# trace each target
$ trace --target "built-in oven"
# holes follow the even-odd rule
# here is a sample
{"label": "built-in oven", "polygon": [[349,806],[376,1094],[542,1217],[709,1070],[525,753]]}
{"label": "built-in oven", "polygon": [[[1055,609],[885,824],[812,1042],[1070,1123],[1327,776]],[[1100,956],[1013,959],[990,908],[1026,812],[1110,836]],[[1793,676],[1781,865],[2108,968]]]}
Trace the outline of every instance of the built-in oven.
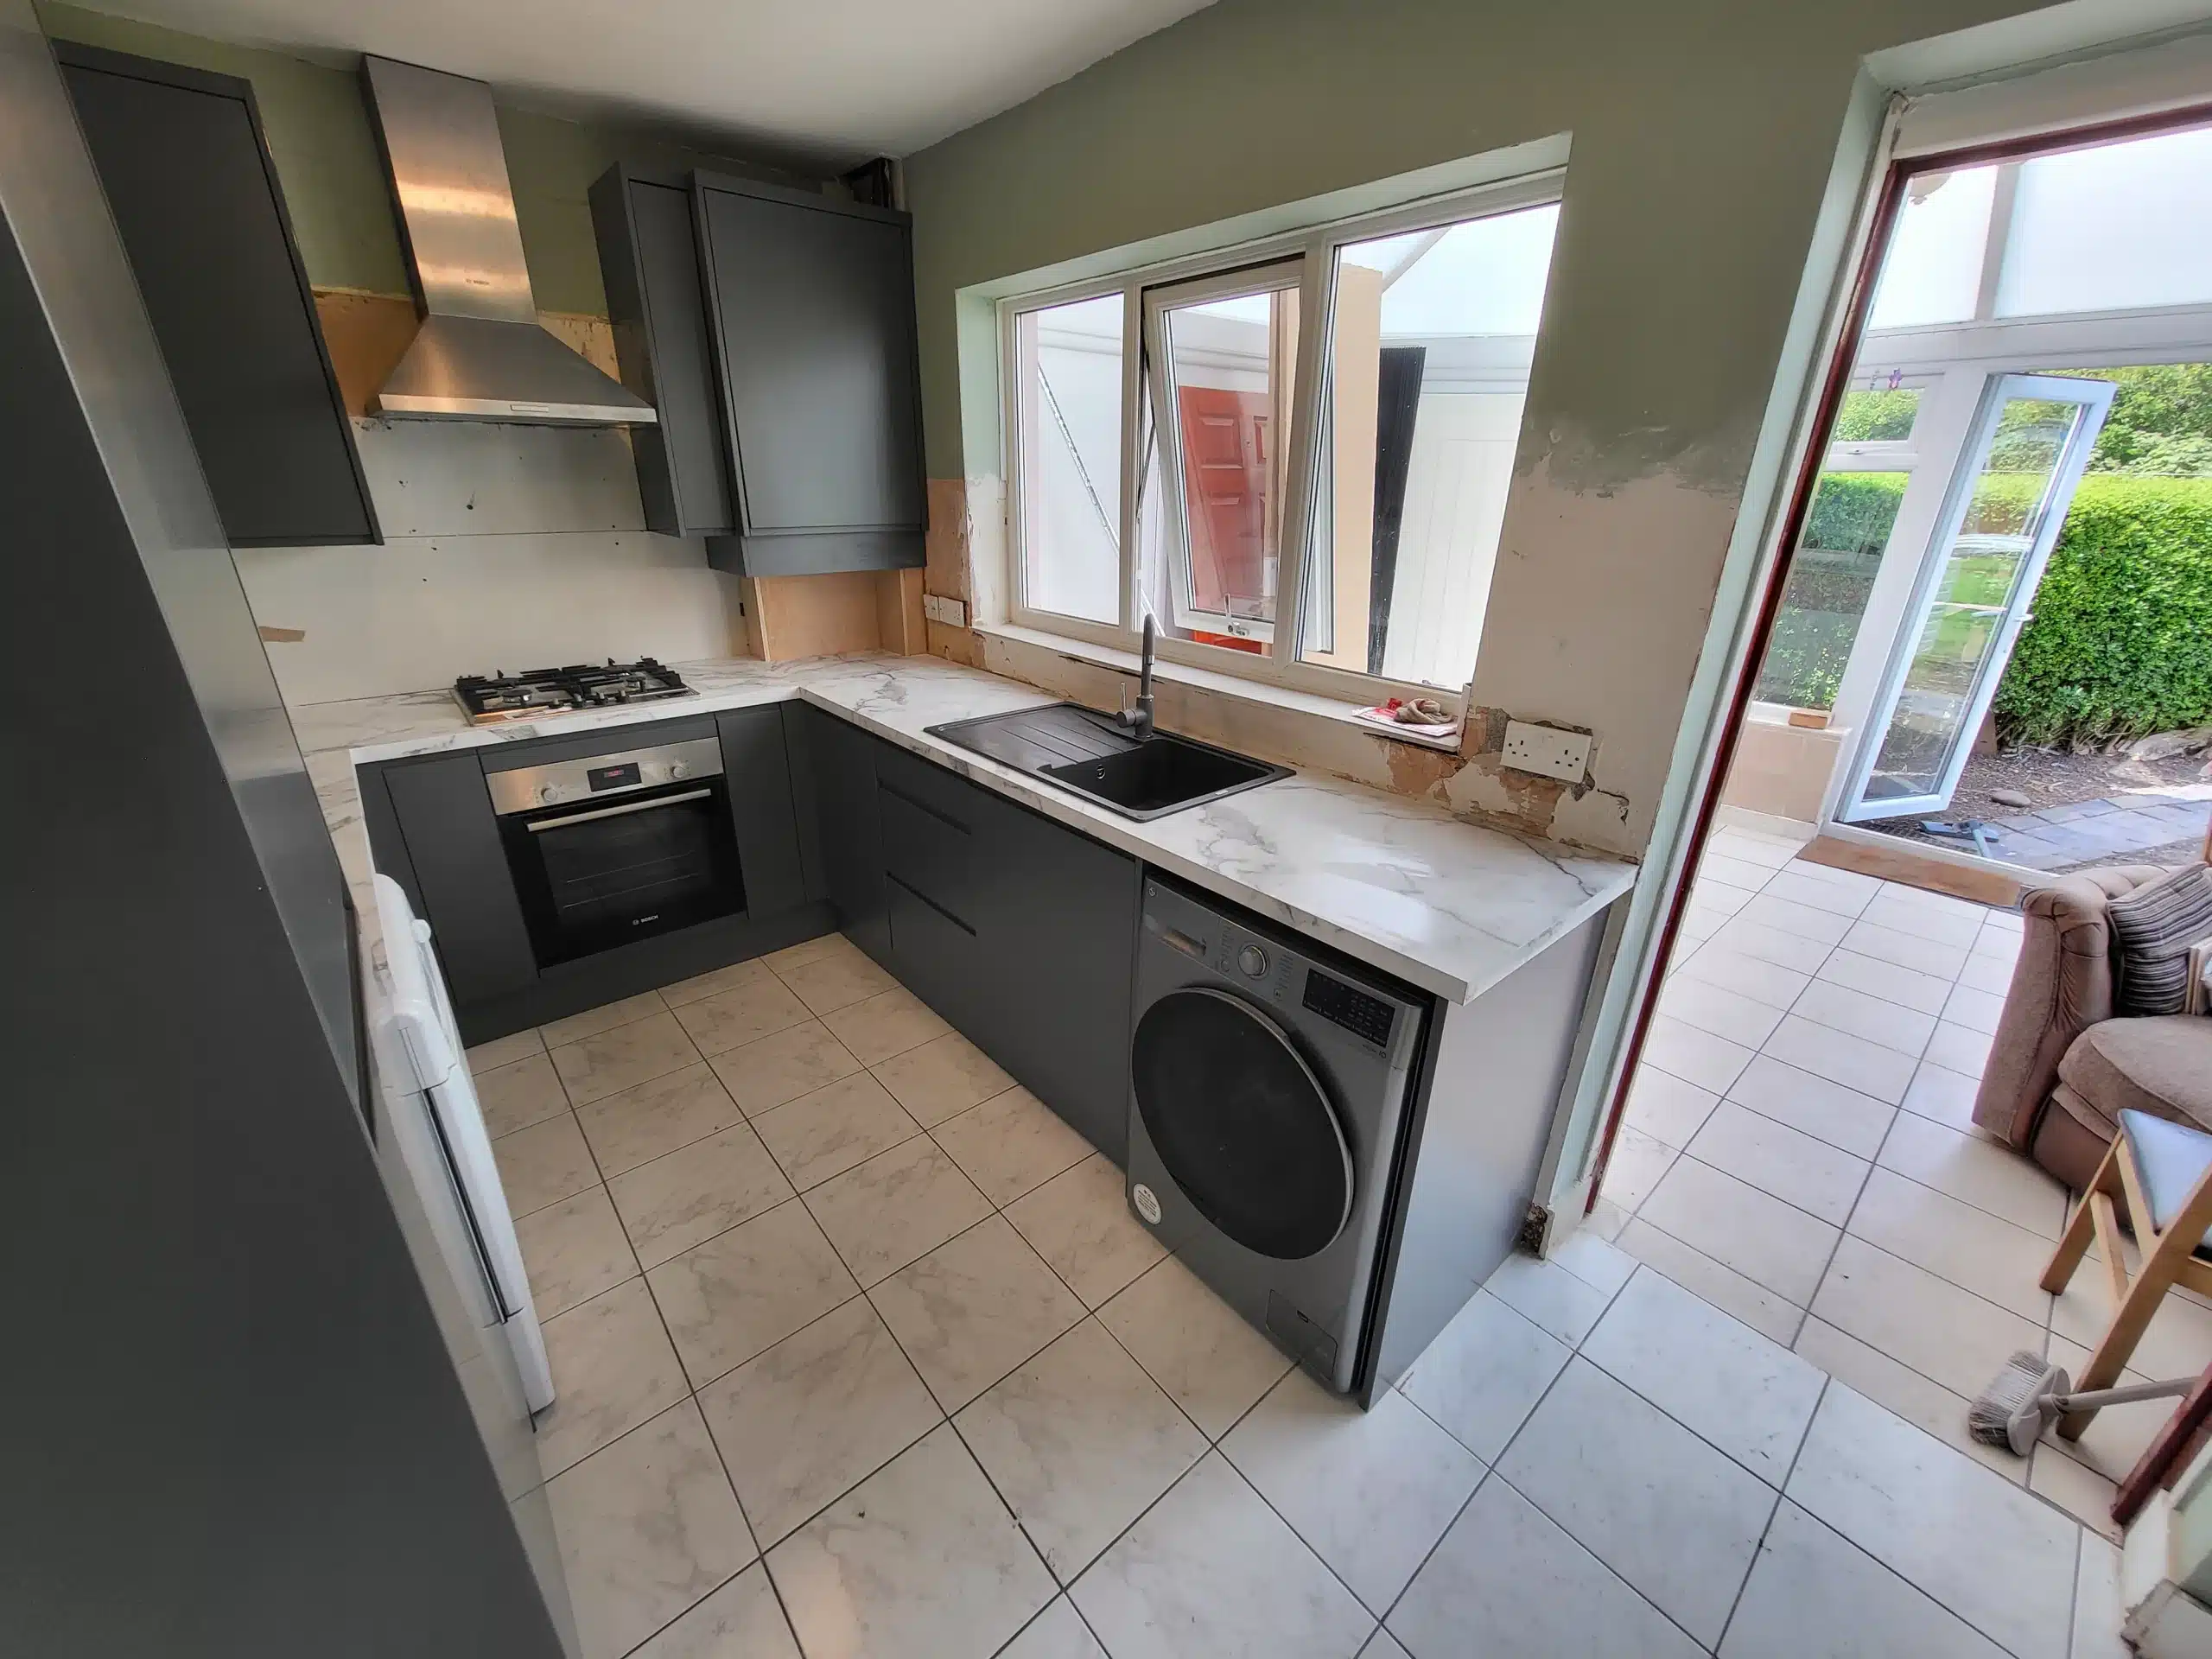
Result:
{"label": "built-in oven", "polygon": [[535,956],[541,969],[743,911],[746,900],[719,741],[707,736],[645,748],[608,753],[486,774],[486,781]]}

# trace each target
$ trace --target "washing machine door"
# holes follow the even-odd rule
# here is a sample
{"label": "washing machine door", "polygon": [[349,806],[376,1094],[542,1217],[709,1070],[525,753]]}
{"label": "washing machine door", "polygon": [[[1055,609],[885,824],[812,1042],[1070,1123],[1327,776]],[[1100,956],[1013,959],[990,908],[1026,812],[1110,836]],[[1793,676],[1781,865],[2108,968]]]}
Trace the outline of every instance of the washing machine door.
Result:
{"label": "washing machine door", "polygon": [[1141,1122],[1167,1173],[1198,1211],[1227,1237],[1259,1254],[1284,1261],[1308,1257],[1327,1247],[1344,1228],[1353,1201],[1353,1166],[1339,1118],[1323,1086],[1281,1027],[1266,1012],[1229,994],[1206,988],[1187,988],[1162,996],[1141,1016],[1132,1044],[1133,1084]]}

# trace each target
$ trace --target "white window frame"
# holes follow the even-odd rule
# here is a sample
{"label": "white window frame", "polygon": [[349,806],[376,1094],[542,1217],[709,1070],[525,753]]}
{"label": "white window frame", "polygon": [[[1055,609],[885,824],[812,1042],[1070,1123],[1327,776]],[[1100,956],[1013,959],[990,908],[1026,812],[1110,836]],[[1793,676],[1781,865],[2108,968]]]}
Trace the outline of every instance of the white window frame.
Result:
{"label": "white window frame", "polygon": [[[1160,660],[1351,703],[1370,703],[1391,696],[1436,697],[1456,720],[1464,715],[1466,687],[1441,688],[1303,662],[1300,657],[1306,594],[1305,557],[1314,506],[1326,354],[1332,334],[1336,255],[1347,245],[1557,203],[1561,198],[1566,169],[1557,167],[1207,252],[1141,266],[1086,281],[1003,296],[997,302],[1002,472],[1006,485],[1006,572],[1008,620],[1023,629],[1132,653],[1141,647],[1143,614],[1138,556],[1145,414],[1150,401],[1165,397],[1165,374],[1148,292],[1173,289],[1169,303],[1188,305],[1215,283],[1222,293],[1246,291],[1261,268],[1300,260],[1299,329],[1277,578],[1276,614],[1263,655],[1161,636],[1156,645]],[[1037,609],[1027,602],[1027,556],[1020,450],[1024,427],[1018,319],[1025,314],[1116,294],[1123,299],[1119,618],[1107,624]],[[1179,518],[1181,505],[1174,488],[1164,488],[1163,508]],[[1171,477],[1164,454],[1159,461],[1163,483]],[[1157,367],[1147,385],[1147,363]]]}
{"label": "white window frame", "polygon": [[[1204,623],[1209,632],[1253,639],[1267,645],[1271,657],[1283,609],[1282,586],[1288,575],[1293,504],[1299,493],[1297,429],[1304,404],[1294,387],[1291,430],[1276,435],[1286,461],[1280,532],[1286,545],[1278,550],[1276,619],[1262,620],[1201,612],[1192,589],[1185,492],[1164,487],[1166,478],[1182,476],[1180,421],[1157,422],[1151,448],[1163,480],[1161,507],[1167,544],[1183,543],[1186,556],[1167,573],[1154,573],[1160,585],[1179,589],[1171,601],[1179,627]],[[1295,257],[1178,283],[1148,285],[1142,292],[1143,360],[1149,372],[1146,410],[1173,410],[1175,405],[1170,378],[1166,313],[1218,299],[1267,291],[1297,291],[1302,320],[1308,264]],[[1302,377],[1306,359],[1305,329],[1301,320],[1294,377]],[[1141,429],[1136,455],[1141,463],[1147,449]],[[1267,280],[1285,276],[1298,279],[1288,284]]]}

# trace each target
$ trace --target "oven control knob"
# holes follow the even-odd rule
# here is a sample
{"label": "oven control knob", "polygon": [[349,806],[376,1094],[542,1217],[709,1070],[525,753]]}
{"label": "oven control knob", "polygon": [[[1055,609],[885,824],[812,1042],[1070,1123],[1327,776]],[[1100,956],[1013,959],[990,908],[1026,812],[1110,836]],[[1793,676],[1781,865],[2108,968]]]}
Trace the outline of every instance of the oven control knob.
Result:
{"label": "oven control knob", "polygon": [[669,775],[671,780],[679,780],[690,776],[690,768],[687,763],[680,762],[672,762],[669,769]]}
{"label": "oven control knob", "polygon": [[1248,944],[1240,950],[1237,960],[1241,970],[1249,977],[1258,979],[1264,977],[1268,971],[1269,963],[1267,953],[1258,944]]}
{"label": "oven control knob", "polygon": [[559,798],[559,791],[556,785],[548,785],[541,787],[538,792],[539,800],[544,804],[550,804],[556,803]]}

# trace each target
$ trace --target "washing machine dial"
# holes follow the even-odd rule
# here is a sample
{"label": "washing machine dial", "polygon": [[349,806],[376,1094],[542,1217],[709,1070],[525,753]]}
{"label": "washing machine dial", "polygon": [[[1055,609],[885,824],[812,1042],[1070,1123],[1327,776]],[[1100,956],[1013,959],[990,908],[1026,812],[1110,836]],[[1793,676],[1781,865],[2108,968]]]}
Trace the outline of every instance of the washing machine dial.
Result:
{"label": "washing machine dial", "polygon": [[1264,978],[1268,971],[1269,959],[1265,950],[1256,944],[1246,944],[1240,951],[1237,959],[1239,969],[1249,977],[1256,980]]}

